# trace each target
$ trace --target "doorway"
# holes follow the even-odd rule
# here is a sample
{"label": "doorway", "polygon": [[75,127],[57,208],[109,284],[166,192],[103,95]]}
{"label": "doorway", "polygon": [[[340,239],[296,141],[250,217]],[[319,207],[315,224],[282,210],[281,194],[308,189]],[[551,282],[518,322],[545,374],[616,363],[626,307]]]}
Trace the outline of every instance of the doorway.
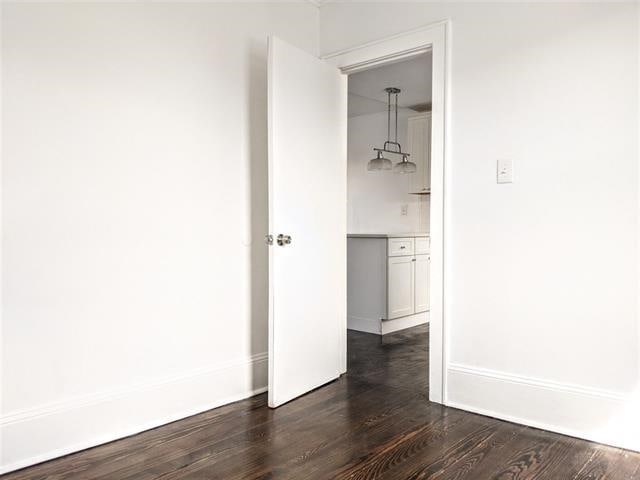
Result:
{"label": "doorway", "polygon": [[430,240],[429,236],[432,54],[428,51],[418,55],[348,75],[347,186],[347,373],[351,377],[362,377],[371,382],[411,388],[421,387],[421,394],[427,393],[429,304],[430,290]]}
{"label": "doorway", "polygon": [[[447,332],[445,301],[445,188],[445,167],[450,150],[449,140],[446,134],[447,121],[446,108],[449,96],[448,79],[448,37],[450,30],[448,20],[399,35],[321,57],[339,68],[343,73],[348,75],[405,60],[430,52],[432,65],[431,80],[432,97],[431,108],[429,225],[430,276],[428,370],[429,399],[434,402],[446,404]],[[346,372],[346,355],[343,361],[343,367]],[[346,353],[346,324],[344,341]]]}
{"label": "doorway", "polygon": [[[320,60],[272,37],[269,46],[269,231],[267,240],[272,246],[269,255],[269,406],[276,407],[337,378],[347,371],[347,121],[347,76],[382,66],[409,60],[430,53],[432,64],[431,83],[432,87],[430,157],[429,244],[430,265],[426,268],[430,275],[429,302],[429,400],[444,404],[446,353],[444,311],[444,198],[446,65],[445,60],[446,21],[402,35],[327,56]],[[399,237],[392,247],[404,252],[424,248],[424,242],[414,237],[407,242],[405,237]],[[403,255],[393,255],[401,264]]]}

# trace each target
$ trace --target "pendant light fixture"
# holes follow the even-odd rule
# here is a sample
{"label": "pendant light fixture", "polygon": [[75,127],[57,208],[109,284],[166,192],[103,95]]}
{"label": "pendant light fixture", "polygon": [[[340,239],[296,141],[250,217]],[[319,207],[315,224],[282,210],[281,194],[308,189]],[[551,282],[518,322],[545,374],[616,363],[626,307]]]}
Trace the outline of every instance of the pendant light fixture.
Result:
{"label": "pendant light fixture", "polygon": [[408,161],[407,156],[403,155],[402,161],[396,164],[393,168],[394,173],[399,173],[404,174],[415,173],[417,169],[416,163]]}
{"label": "pendant light fixture", "polygon": [[377,157],[372,159],[368,162],[367,169],[369,171],[373,171],[392,170],[392,162],[387,158],[383,157],[382,151],[378,151]]}
{"label": "pendant light fixture", "polygon": [[[398,94],[402,91],[394,87],[390,87],[385,89],[388,95],[388,106],[387,111],[388,115],[387,130],[387,141],[385,141],[382,149],[373,147],[377,154],[377,156],[369,161],[367,165],[367,170],[370,171],[392,170],[396,173],[414,173],[417,169],[416,164],[408,160],[410,154],[402,151],[401,145],[397,142],[398,122]],[[391,105],[391,96],[395,94],[395,137],[394,141],[390,141]],[[393,167],[392,162],[383,155],[388,153],[402,156],[402,160]]]}

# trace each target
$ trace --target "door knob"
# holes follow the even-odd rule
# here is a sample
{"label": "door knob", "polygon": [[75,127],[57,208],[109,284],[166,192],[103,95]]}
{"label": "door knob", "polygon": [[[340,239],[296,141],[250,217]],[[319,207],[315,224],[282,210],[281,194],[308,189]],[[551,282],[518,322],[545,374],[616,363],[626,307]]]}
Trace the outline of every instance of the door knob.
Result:
{"label": "door knob", "polygon": [[283,246],[291,244],[292,240],[291,236],[287,235],[279,234],[277,238],[277,242],[279,246]]}

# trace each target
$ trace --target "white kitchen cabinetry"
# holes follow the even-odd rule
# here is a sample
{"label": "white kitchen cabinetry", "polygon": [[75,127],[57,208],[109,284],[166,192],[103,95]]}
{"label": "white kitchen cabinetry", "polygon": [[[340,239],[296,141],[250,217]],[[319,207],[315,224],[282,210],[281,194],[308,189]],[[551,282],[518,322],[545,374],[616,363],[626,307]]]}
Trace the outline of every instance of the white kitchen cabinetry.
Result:
{"label": "white kitchen cabinetry", "polygon": [[430,158],[431,136],[431,113],[427,113],[419,116],[408,118],[408,133],[407,144],[410,155],[410,160],[416,164],[417,170],[414,174],[410,175],[410,193],[424,193],[430,191]]}
{"label": "white kitchen cabinetry", "polygon": [[396,256],[388,258],[387,275],[387,312],[386,319],[392,319],[409,315],[415,313],[414,304],[414,295],[415,257],[411,256]]}
{"label": "white kitchen cabinetry", "polygon": [[386,234],[353,234],[348,237],[348,292],[348,328],[373,333],[383,334],[428,322],[429,298],[429,269],[430,265],[429,246],[429,237],[425,234],[407,234],[403,236]]}
{"label": "white kitchen cabinetry", "polygon": [[430,256],[426,254],[415,256],[414,267],[415,277],[414,284],[415,298],[414,296],[415,308],[415,312],[421,312],[429,310],[429,304],[430,294],[429,290],[430,280]]}

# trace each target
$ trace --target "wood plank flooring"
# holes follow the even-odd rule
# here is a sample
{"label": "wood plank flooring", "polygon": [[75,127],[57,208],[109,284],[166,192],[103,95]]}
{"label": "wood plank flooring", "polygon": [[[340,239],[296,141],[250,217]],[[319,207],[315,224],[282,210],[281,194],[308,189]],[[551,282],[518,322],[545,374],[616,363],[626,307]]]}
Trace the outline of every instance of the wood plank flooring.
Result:
{"label": "wood plank flooring", "polygon": [[633,453],[428,403],[427,359],[428,331],[427,327],[417,327],[383,337],[349,331],[349,373],[336,381],[275,410],[268,409],[265,394],[216,409],[156,429],[3,476],[2,480],[119,480],[308,479],[471,480],[578,479],[640,480],[640,455]]}

